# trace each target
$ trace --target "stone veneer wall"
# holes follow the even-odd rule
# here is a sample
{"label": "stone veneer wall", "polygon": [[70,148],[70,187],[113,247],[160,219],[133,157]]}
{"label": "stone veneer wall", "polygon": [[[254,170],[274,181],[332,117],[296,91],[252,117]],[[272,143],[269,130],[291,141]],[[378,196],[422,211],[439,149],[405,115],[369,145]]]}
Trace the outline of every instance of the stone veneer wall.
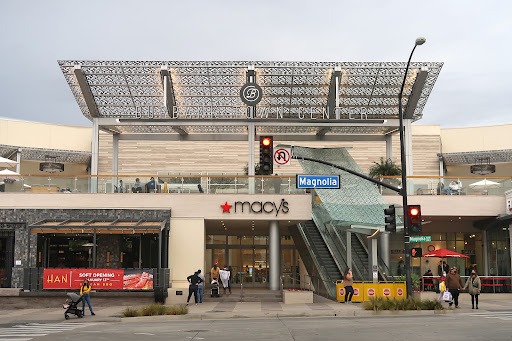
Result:
{"label": "stone veneer wall", "polygon": [[[4,209],[0,211],[0,223],[17,223],[14,228],[15,232],[14,260],[21,260],[21,265],[17,265],[13,266],[11,287],[16,288],[22,287],[23,283],[23,268],[35,267],[37,256],[37,234],[30,234],[28,226],[38,221],[46,219],[53,220],[63,220],[70,219],[87,221],[93,219],[111,221],[118,219],[135,221],[142,220],[167,220],[167,226],[168,228],[171,214],[171,210],[134,210],[112,209]],[[119,265],[118,252],[112,252],[111,250],[119,249],[119,245],[112,244],[108,246],[111,252],[110,267],[113,268],[117,265]],[[102,254],[100,251],[100,238],[98,238],[98,255]],[[110,243],[107,238],[103,239],[106,244]],[[102,264],[98,258],[98,266]],[[30,239],[30,251],[29,248],[29,237]],[[106,253],[104,261],[106,261]]]}

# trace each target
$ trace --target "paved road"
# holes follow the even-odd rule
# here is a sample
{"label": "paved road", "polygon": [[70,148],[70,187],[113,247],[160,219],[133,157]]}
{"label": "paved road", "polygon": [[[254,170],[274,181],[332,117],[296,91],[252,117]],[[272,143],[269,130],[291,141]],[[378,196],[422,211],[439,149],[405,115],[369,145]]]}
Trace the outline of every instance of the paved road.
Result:
{"label": "paved road", "polygon": [[150,322],[132,319],[116,323],[80,323],[66,322],[58,324],[21,325],[16,327],[0,329],[0,341],[13,340],[35,341],[64,340],[80,340],[93,339],[97,341],[106,340],[110,341],[115,340],[220,340],[309,340],[406,340],[410,341],[431,340],[472,340],[512,340],[512,311],[493,312],[430,316],[414,316],[372,317],[349,318],[345,317],[321,318],[244,319],[236,320],[182,321]]}

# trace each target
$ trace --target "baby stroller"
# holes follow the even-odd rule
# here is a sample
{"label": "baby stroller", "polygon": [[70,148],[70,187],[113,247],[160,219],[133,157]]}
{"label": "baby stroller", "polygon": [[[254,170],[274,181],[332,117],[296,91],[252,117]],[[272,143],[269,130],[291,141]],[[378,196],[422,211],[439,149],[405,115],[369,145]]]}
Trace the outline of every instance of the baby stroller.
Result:
{"label": "baby stroller", "polygon": [[82,301],[82,296],[79,295],[75,293],[67,293],[67,295],[71,298],[66,300],[66,302],[63,306],[64,309],[66,309],[65,314],[64,312],[65,319],[69,319],[69,315],[67,314],[75,314],[78,318],[82,318],[84,316],[82,310],[78,308],[78,304]]}
{"label": "baby stroller", "polygon": [[219,297],[219,289],[218,282],[216,280],[212,280],[211,285],[211,297]]}

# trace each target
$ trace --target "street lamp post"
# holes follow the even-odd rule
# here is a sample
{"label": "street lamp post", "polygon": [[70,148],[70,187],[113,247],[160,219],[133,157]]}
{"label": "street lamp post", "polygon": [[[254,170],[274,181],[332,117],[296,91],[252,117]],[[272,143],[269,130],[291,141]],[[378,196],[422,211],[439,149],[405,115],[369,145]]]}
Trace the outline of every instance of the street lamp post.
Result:
{"label": "street lamp post", "polygon": [[406,68],[402,85],[398,98],[399,102],[399,114],[400,136],[401,167],[402,188],[401,192],[402,192],[404,216],[404,243],[405,263],[406,285],[407,296],[411,298],[412,294],[411,261],[410,248],[410,244],[409,227],[407,223],[408,219],[406,218],[407,212],[407,194],[406,163],[404,141],[404,129],[403,122],[402,101],[403,91],[405,84],[411,59],[416,47],[425,43],[426,39],[424,37],[420,37],[415,40],[415,45],[411,52]]}

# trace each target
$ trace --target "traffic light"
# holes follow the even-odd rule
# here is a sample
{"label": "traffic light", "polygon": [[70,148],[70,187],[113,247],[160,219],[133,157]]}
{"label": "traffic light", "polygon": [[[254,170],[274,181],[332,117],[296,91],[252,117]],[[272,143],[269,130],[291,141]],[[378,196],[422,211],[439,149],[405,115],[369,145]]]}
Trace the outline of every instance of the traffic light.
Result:
{"label": "traffic light", "polygon": [[396,215],[395,206],[390,204],[389,208],[385,209],[384,208],[385,218],[385,223],[386,223],[385,227],[385,231],[390,232],[396,232]]}
{"label": "traffic light", "polygon": [[411,248],[411,256],[416,258],[421,257],[422,257],[422,248],[420,247],[418,248]]}
{"label": "traffic light", "polygon": [[260,139],[260,175],[271,175],[273,172],[273,137],[269,136],[264,136],[266,137],[261,136]]}
{"label": "traffic light", "polygon": [[422,233],[422,227],[421,206],[419,205],[408,205],[407,208],[407,217],[408,221],[409,233],[412,234],[418,235]]}

